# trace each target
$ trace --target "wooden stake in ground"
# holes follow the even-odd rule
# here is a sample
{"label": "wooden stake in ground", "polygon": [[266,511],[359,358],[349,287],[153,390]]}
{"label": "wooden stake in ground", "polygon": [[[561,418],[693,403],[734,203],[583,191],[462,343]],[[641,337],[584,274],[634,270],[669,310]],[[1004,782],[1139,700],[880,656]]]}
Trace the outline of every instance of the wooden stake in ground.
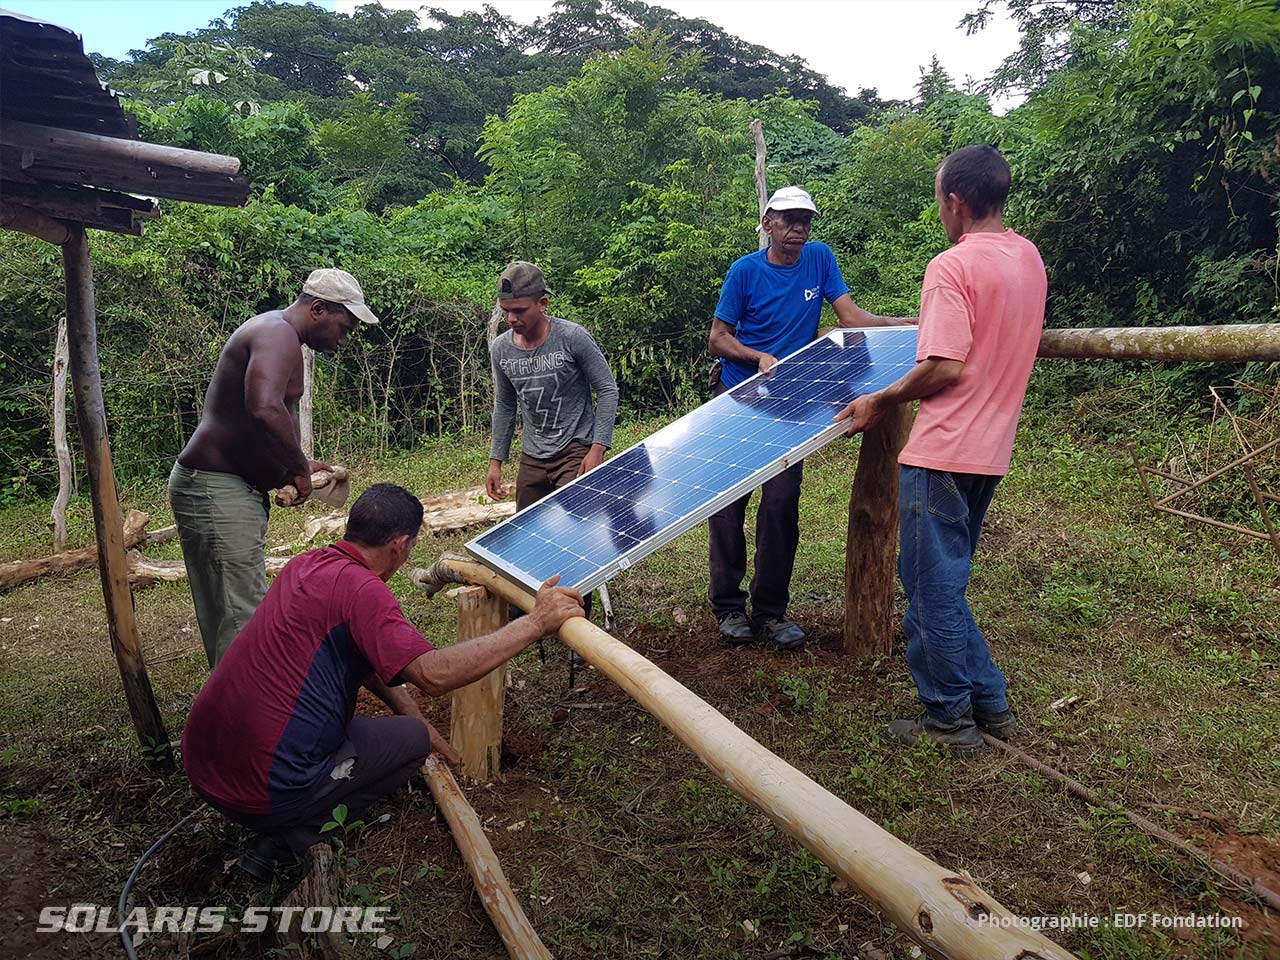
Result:
{"label": "wooden stake in ground", "polygon": [[890,409],[879,422],[862,436],[858,462],[851,493],[847,526],[843,642],[845,654],[863,659],[890,653],[895,629],[893,604],[899,520],[898,497],[898,454],[906,442],[912,419],[910,404],[903,404]]}
{"label": "wooden stake in ground", "polygon": [[[943,868],[898,839],[742,732],[721,714],[652,663],[580,616],[567,621],[559,632],[563,642],[624,689],[638,703],[688,746],[725,785],[747,800],[880,908],[882,913],[933,956],[963,960],[1066,960],[1073,955],[1037,932],[1020,927],[1011,913],[967,877]],[[449,578],[482,585],[525,610],[532,609],[534,596],[477,563],[445,557],[429,571],[415,569],[410,579],[428,589]]]}
{"label": "wooden stake in ground", "polygon": [[312,956],[327,960],[339,960],[352,954],[343,933],[329,930],[314,933],[303,932],[300,917],[303,911],[318,907],[338,908],[345,905],[341,899],[341,868],[329,843],[318,843],[309,848],[303,859],[303,875],[297,886],[282,900],[281,907],[293,907],[299,911],[287,930],[277,934],[277,938],[285,955],[303,957]]}
{"label": "wooden stake in ground", "polygon": [[53,366],[52,416],[54,447],[59,469],[59,488],[51,513],[53,532],[54,553],[60,553],[66,549],[66,511],[70,496],[73,477],[71,456],[66,434],[66,389],[68,361],[67,320],[63,316],[58,323]]}
{"label": "wooden stake in ground", "polygon": [[[453,692],[452,700],[450,742],[462,757],[462,775],[472,782],[488,782],[499,775],[506,668],[505,663],[486,676]],[[508,620],[508,603],[481,587],[463,587],[457,593],[457,638],[459,642],[487,635],[502,627]]]}
{"label": "wooden stake in ground", "polygon": [[551,960],[551,955],[541,941],[513,893],[475,813],[463,794],[448,767],[434,755],[429,755],[424,763],[423,773],[439,808],[443,814],[470,874],[483,905],[513,960]]}
{"label": "wooden stake in ground", "polygon": [[69,225],[69,236],[63,248],[70,362],[77,417],[88,472],[97,539],[98,559],[111,644],[116,657],[134,726],[151,764],[171,768],[173,764],[169,738],[156,703],[146,669],[129,584],[120,506],[116,489],[103,400],[97,343],[95,298],[87,238],[83,225]]}

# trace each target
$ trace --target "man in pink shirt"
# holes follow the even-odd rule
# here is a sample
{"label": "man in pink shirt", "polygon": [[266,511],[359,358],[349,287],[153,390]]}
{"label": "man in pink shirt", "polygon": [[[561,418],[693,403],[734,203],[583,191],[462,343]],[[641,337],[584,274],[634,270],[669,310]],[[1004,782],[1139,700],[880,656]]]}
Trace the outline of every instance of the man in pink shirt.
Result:
{"label": "man in pink shirt", "polygon": [[921,401],[909,440],[899,456],[900,548],[898,571],[910,604],[903,624],[908,640],[907,658],[924,712],[918,719],[893,721],[889,734],[912,745],[924,735],[963,755],[986,749],[980,730],[1006,740],[1014,728],[1005,682],[972,615],[965,594],[983,520],[1000,478],[1008,472],[1018,419],[1042,331],[1047,286],[1045,270],[1036,246],[1001,223],[1010,183],[1010,168],[998,149],[972,145],[949,154],[939,169],[934,187],[941,219],[953,247],[935,257],[926,270],[922,292],[916,367],[884,390],[857,398],[835,417],[848,422],[850,435],[869,428],[894,404]]}

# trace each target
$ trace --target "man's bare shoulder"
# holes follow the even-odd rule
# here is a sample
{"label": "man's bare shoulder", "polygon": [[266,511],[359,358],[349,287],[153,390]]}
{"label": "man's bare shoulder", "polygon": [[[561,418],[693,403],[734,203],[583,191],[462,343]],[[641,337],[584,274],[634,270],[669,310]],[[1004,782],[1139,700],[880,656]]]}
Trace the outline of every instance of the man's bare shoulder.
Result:
{"label": "man's bare shoulder", "polygon": [[233,334],[233,338],[252,344],[256,342],[275,343],[291,337],[296,341],[297,335],[292,326],[286,321],[282,310],[272,310],[257,315],[242,323]]}

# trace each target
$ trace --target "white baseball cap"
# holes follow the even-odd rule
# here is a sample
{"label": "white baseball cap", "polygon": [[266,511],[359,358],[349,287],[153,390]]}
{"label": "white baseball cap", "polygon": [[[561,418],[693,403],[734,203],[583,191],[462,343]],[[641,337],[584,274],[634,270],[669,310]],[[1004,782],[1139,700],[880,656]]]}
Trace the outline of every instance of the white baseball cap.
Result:
{"label": "white baseball cap", "polygon": [[333,268],[321,268],[311,272],[303,286],[304,293],[325,301],[342,305],[361,321],[368,324],[379,324],[378,317],[366,306],[361,286],[349,272]]}
{"label": "white baseball cap", "polygon": [[799,186],[788,186],[779,189],[772,194],[766,205],[766,211],[770,210],[781,211],[792,209],[800,209],[812,211],[815,215],[819,213],[810,194]]}

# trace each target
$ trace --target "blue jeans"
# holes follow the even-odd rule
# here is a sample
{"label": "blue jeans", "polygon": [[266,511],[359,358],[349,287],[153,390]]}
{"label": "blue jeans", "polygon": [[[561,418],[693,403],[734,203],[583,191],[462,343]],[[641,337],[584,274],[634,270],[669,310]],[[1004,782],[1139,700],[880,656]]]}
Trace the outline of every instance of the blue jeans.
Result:
{"label": "blue jeans", "polygon": [[1008,710],[1005,679],[991,657],[987,642],[974,620],[966,598],[972,560],[986,512],[1001,477],[948,472],[903,465],[899,477],[900,551],[897,570],[910,604],[903,625],[908,640],[907,658],[922,705],[937,722],[950,723],[972,710],[988,716]]}

